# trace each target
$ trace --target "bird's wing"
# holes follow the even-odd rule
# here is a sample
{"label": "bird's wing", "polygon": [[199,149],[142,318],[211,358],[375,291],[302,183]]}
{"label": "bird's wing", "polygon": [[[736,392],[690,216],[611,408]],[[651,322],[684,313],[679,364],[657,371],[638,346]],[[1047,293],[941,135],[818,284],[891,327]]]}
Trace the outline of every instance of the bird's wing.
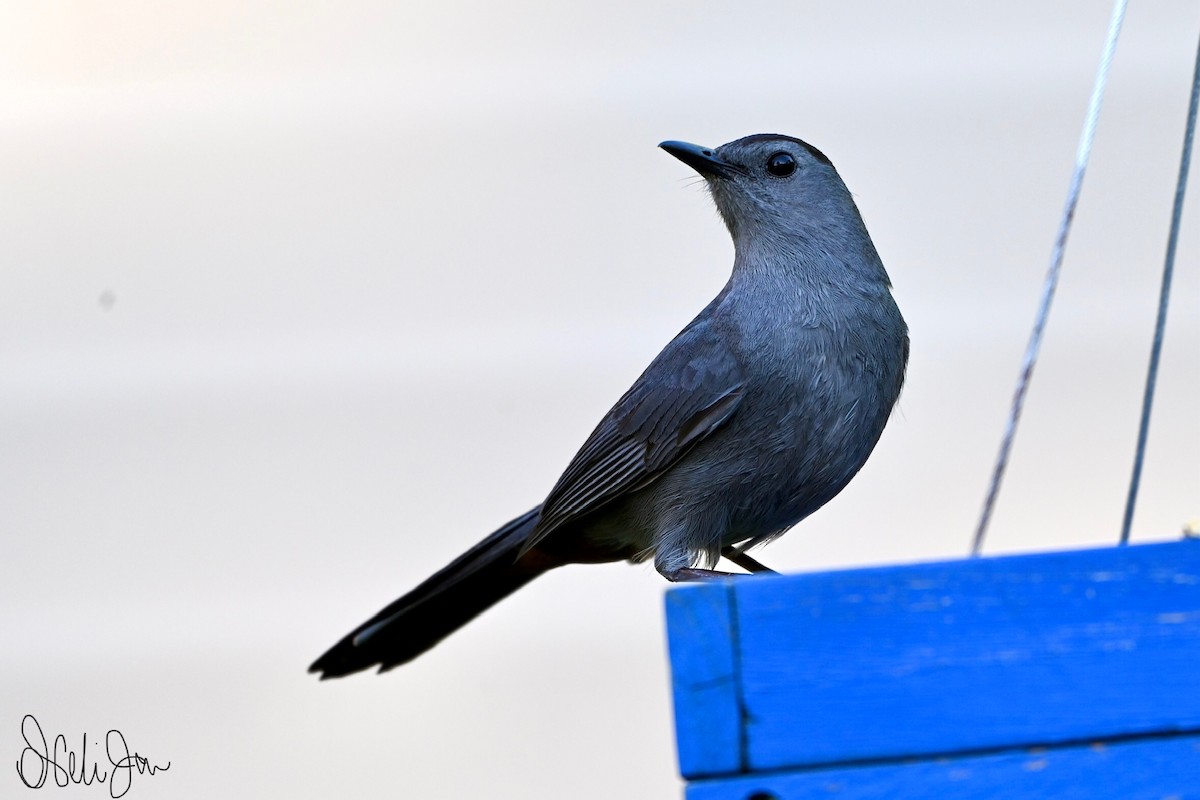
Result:
{"label": "bird's wing", "polygon": [[738,361],[703,314],[666,347],[629,390],[608,413],[575,456],[543,504],[539,524],[524,546],[527,550],[556,529],[625,494],[641,488],[658,478],[695,444],[720,427],[735,413],[743,397],[743,375]]}

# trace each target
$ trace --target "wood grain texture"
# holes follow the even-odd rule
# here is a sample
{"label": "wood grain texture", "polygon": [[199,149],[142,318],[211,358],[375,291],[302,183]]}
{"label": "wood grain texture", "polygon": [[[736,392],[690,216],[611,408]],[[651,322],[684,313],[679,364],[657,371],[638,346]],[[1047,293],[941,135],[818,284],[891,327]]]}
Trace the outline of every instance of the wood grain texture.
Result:
{"label": "wood grain texture", "polygon": [[687,723],[676,725],[678,755],[682,773],[689,776],[727,774],[743,769],[741,704],[739,698],[740,684],[732,644],[736,638],[730,605],[732,585],[723,582],[673,588],[666,596],[669,652],[672,666],[673,696],[677,720],[686,719]]}
{"label": "wood grain texture", "polygon": [[[1200,730],[1200,541],[1170,543],[728,581],[733,597],[721,612],[711,595],[676,589],[678,607],[670,617],[673,662],[705,660],[736,668],[737,686],[703,694],[681,690],[676,676],[676,713],[684,777],[776,770],[879,759],[904,759]],[[701,744],[718,719],[726,726],[731,715],[742,724],[740,766],[726,757],[709,762]],[[715,640],[717,626],[708,626],[704,640],[675,635],[676,619],[693,626],[706,613],[733,615],[726,624],[738,638],[723,644]],[[725,704],[723,709],[703,708],[705,701]],[[696,667],[690,667],[687,683],[696,683]],[[703,597],[708,605],[683,609]],[[690,652],[693,646],[710,650],[703,655]]]}
{"label": "wood grain texture", "polygon": [[901,800],[905,798],[936,798],[940,800],[1028,800],[1032,798],[1053,798],[1057,800],[1095,800],[1102,797],[1124,800],[1190,800],[1200,797],[1200,737],[1184,736],[1167,739],[1008,752],[978,756],[834,768],[695,781],[687,787],[686,800]]}

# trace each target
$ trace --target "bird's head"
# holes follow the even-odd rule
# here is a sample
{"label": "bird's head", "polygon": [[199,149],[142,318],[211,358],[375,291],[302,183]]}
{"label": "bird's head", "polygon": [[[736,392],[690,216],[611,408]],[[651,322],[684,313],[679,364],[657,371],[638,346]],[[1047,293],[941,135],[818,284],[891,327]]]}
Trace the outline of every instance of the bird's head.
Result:
{"label": "bird's head", "polygon": [[858,217],[850,195],[832,163],[820,150],[799,139],[779,134],[756,134],[713,148],[677,141],[662,142],[660,147],[693,168],[705,178],[721,215],[736,241],[743,235],[766,235],[798,233],[823,219],[837,220],[846,214],[848,205],[851,216]]}

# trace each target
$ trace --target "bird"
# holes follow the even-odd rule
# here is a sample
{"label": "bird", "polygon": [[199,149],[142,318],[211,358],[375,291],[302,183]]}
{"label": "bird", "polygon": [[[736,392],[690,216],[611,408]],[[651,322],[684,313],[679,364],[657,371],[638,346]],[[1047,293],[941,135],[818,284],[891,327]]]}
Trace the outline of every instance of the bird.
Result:
{"label": "bird", "polygon": [[343,637],[309,667],[324,680],[375,667],[382,673],[413,660],[499,601],[546,572],[564,565],[647,560],[669,581],[723,579],[731,574],[714,569],[722,555],[751,571],[767,571],[744,551],[776,538],[836,496],[864,464],[879,439],[901,392],[909,353],[908,329],[891,292],[892,285],[851,194],[827,155],[803,140],[780,134],[753,134],[714,148],[667,140],[658,146],[701,175],[733,240],[735,253],[730,279],[705,308],[666,346],[598,424],[541,503],[507,523]]}

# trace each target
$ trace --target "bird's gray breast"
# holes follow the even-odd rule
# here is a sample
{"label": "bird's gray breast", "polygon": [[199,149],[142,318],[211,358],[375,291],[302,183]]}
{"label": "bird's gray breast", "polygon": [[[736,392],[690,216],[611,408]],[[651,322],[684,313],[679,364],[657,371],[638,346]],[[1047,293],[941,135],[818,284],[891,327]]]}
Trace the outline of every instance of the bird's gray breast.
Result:
{"label": "bird's gray breast", "polygon": [[730,536],[737,539],[763,539],[787,529],[835,496],[861,468],[879,438],[897,395],[906,347],[895,334],[896,322],[876,303],[840,302],[831,305],[824,297],[818,305],[800,296],[791,304],[772,303],[770,314],[736,312],[736,334],[730,337],[747,378],[745,402],[722,436],[740,444],[728,485],[732,488]]}

